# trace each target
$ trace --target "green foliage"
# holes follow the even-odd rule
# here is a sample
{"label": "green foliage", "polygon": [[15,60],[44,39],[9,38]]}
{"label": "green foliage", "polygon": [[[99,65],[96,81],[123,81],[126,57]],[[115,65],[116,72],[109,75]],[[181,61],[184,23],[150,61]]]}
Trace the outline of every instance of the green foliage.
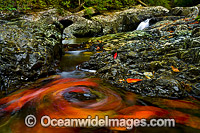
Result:
{"label": "green foliage", "polygon": [[188,6],[193,6],[199,4],[199,0],[174,0],[174,5],[177,6],[185,6],[183,7]]}
{"label": "green foliage", "polygon": [[200,23],[200,15],[196,17],[195,20],[199,21]]}
{"label": "green foliage", "polygon": [[63,8],[70,8],[70,2],[73,0],[0,0],[0,10],[16,10],[21,11],[33,9],[38,8],[54,7]]}
{"label": "green foliage", "polygon": [[94,6],[97,10],[101,11],[102,10],[119,9],[123,7],[128,6],[135,5],[136,1],[137,0],[83,0],[85,1],[85,5],[89,7],[90,6]]}
{"label": "green foliage", "polygon": [[[84,6],[86,6],[83,8],[91,7],[95,7],[98,11],[107,10],[120,9],[120,8],[133,6],[137,4],[139,4],[138,0],[0,0],[0,10],[16,10],[21,11],[39,8],[44,8],[55,7],[59,9],[74,9],[78,7],[81,3],[85,2]],[[199,3],[198,0],[140,0],[150,6],[158,6],[158,5],[166,7],[166,8],[170,8],[172,6],[170,5],[177,6],[189,6],[196,5]],[[90,10],[86,10],[86,14],[90,14]]]}
{"label": "green foliage", "polygon": [[170,0],[144,0],[145,3],[152,6],[163,6],[167,8],[168,8],[172,7],[170,5]]}
{"label": "green foliage", "polygon": [[70,1],[62,1],[61,4],[66,7],[69,8],[70,6]]}
{"label": "green foliage", "polygon": [[88,8],[84,6],[82,6],[86,9],[85,10],[84,14],[89,16],[90,19],[93,13],[92,9]]}

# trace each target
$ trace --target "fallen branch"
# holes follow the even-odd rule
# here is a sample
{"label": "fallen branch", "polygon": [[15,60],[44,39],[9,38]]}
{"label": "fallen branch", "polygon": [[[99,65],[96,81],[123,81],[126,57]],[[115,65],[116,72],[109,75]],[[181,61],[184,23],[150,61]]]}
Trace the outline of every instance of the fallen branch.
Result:
{"label": "fallen branch", "polygon": [[149,6],[140,0],[137,0],[139,3],[146,7],[147,7]]}

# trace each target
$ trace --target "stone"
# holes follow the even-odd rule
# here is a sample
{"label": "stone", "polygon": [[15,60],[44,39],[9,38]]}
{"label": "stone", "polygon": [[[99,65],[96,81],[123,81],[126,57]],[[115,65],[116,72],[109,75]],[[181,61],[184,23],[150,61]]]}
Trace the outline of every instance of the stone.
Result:
{"label": "stone", "polygon": [[63,54],[62,50],[61,37],[61,31],[60,27],[57,27],[59,22],[56,22],[56,19],[51,18],[57,15],[55,10],[52,9],[48,12],[40,12],[37,17],[33,18],[33,15],[24,15],[26,16],[20,15],[21,19],[19,20],[12,19],[4,21],[0,28],[0,61],[1,67],[0,72],[1,74],[0,79],[2,95],[9,93],[14,90],[18,88],[27,82],[32,81],[51,73],[55,73],[57,65],[56,64]]}

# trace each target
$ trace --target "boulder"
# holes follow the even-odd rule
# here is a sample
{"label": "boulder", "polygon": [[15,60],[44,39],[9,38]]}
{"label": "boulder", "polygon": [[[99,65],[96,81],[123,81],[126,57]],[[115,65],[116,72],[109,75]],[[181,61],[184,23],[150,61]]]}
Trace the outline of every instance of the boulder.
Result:
{"label": "boulder", "polygon": [[72,14],[60,19],[59,21],[63,23],[66,27],[63,33],[64,34],[63,36],[70,34],[71,34],[77,37],[91,37],[104,34],[122,32],[128,31],[135,30],[138,24],[142,21],[148,18],[165,16],[169,11],[169,10],[163,7],[159,6],[155,7],[134,7],[130,9],[120,11],[116,11],[111,13],[104,13],[101,15],[99,15],[91,17],[91,20],[84,18],[82,14],[80,13]]}
{"label": "boulder", "polygon": [[63,33],[63,38],[69,38],[69,35],[73,37],[73,36],[78,37],[91,37],[108,34],[131,31],[135,30],[140,22],[145,20],[148,18],[152,18],[150,22],[151,25],[157,22],[157,21],[166,20],[177,20],[181,18],[188,17],[194,18],[199,14],[199,10],[197,6],[191,7],[176,7],[170,10],[170,11],[167,9],[161,6],[151,7],[146,7],[136,6],[126,10],[109,12],[105,12],[100,15],[98,15],[91,17],[91,19],[84,18],[84,14],[85,10],[81,11],[78,13],[70,14],[58,20],[66,27]]}
{"label": "boulder", "polygon": [[158,6],[154,7],[134,7],[130,9],[125,10],[111,13],[106,13],[102,15],[99,15],[92,17],[92,21],[93,20],[100,22],[103,28],[103,32],[104,34],[113,33],[130,31],[135,30],[140,22],[148,18],[164,16],[169,12],[169,10],[161,6]]}
{"label": "boulder", "polygon": [[1,75],[0,76],[1,89],[0,96],[7,94],[18,88],[25,83],[30,82],[28,81],[33,81],[41,77],[47,76],[49,74],[55,73],[58,61],[62,55],[61,32],[62,25],[56,20],[50,12],[43,12],[33,19],[33,15],[27,16],[29,15],[21,15],[20,18],[15,18],[7,20],[4,16],[0,18],[2,23],[0,29],[0,65],[1,63],[0,71]]}
{"label": "boulder", "polygon": [[[139,31],[135,30],[135,31],[104,35],[104,36],[92,38],[92,42],[101,40],[105,52],[99,53],[92,56],[88,62],[81,64],[82,68],[97,70],[96,75],[101,78],[118,87],[146,96],[170,98],[182,98],[191,95],[199,98],[199,81],[200,77],[199,73],[200,59],[200,37],[198,36],[199,30],[199,22],[191,18],[182,18],[175,21],[165,20],[159,22],[143,30]],[[141,79],[141,81],[131,83],[126,80],[129,79]],[[117,56],[115,59],[114,56],[117,52]]]}
{"label": "boulder", "polygon": [[198,6],[195,6],[191,7],[176,7],[171,9],[170,12],[172,15],[181,16],[189,17],[194,18],[196,18],[199,14],[199,7]]}
{"label": "boulder", "polygon": [[102,33],[102,29],[100,24],[97,22],[86,19],[82,17],[77,16],[73,18],[77,18],[77,20],[73,20],[72,18],[73,23],[74,24],[70,25],[64,29],[63,34],[65,38],[69,38],[70,37],[64,35],[68,35],[71,34],[71,36],[80,37],[90,37],[95,36],[101,33]]}

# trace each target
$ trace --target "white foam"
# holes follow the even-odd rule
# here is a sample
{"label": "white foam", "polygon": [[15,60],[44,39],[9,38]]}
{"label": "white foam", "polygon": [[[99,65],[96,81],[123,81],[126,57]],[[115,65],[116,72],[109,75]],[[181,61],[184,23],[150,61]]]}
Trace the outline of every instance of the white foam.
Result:
{"label": "white foam", "polygon": [[77,51],[67,51],[65,52],[71,54],[75,55],[79,55],[81,53],[87,51],[85,50],[79,50]]}
{"label": "white foam", "polygon": [[148,19],[144,21],[139,24],[136,30],[143,30],[145,28],[149,27],[149,21],[152,19]]}

